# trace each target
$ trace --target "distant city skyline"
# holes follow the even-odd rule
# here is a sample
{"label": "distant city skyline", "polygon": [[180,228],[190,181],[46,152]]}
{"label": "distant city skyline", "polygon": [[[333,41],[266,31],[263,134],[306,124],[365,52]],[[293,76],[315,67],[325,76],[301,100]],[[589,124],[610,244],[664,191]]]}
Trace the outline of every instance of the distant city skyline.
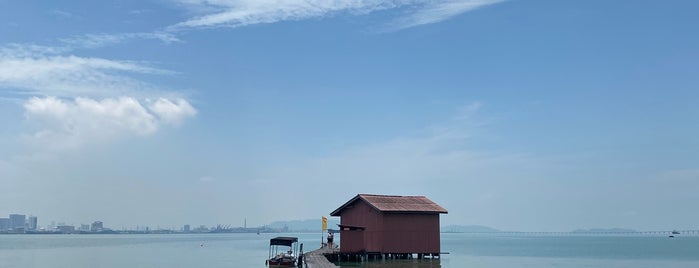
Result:
{"label": "distant city skyline", "polygon": [[[305,232],[312,231],[316,229],[320,230],[319,220],[291,221],[278,221],[258,226],[252,226],[248,228],[246,220],[242,226],[220,223],[208,225],[204,224],[193,226],[191,224],[159,226],[137,225],[116,227],[105,226],[102,221],[97,220],[89,224],[51,221],[43,225],[38,225],[38,216],[28,216],[14,213],[16,214],[9,214],[8,218],[0,218],[0,234],[38,234],[57,233],[70,234],[79,233],[83,234],[122,233],[148,233],[152,232],[157,233],[187,233],[230,232],[234,233],[239,232],[278,232],[301,231]],[[334,226],[338,224],[338,221],[332,221]]]}
{"label": "distant city skyline", "polygon": [[79,1],[0,1],[0,155],[0,215],[25,212],[38,216],[39,226],[52,221],[70,223],[78,229],[101,220],[105,227],[208,225],[214,224],[260,226],[277,220],[321,218],[357,194],[424,195],[450,211],[440,219],[442,225],[484,225],[501,230],[564,231],[588,228],[626,228],[640,230],[696,229],[699,218],[694,206],[699,202],[699,75],[699,46],[697,1],[629,1],[369,0],[347,1],[303,0],[275,1],[241,0]]}
{"label": "distant city skyline", "polygon": [[[68,232],[78,231],[87,232],[116,231],[156,231],[161,230],[174,231],[178,231],[186,233],[193,232],[206,232],[214,230],[218,228],[233,229],[239,228],[255,230],[264,230],[267,232],[296,232],[300,231],[305,232],[313,232],[317,229],[320,229],[320,219],[290,220],[280,220],[257,226],[247,226],[246,219],[241,227],[233,224],[224,224],[220,223],[195,225],[189,224],[174,224],[159,226],[138,225],[138,224],[118,227],[114,226],[104,226],[103,221],[95,221],[89,224],[51,221],[44,225],[37,225],[37,216],[30,216],[25,218],[22,232],[27,231],[66,231],[66,227],[70,228]],[[691,234],[699,233],[699,228],[687,229],[643,229],[639,230],[614,227],[605,227],[603,228],[583,228],[563,231],[537,230],[534,232],[553,233],[563,232],[584,234],[587,233],[638,233],[651,232],[652,235],[656,232],[668,232],[676,230],[682,230]],[[526,231],[513,229],[507,230],[501,230],[493,228],[489,226],[453,224],[447,225],[441,224],[442,232],[464,232],[487,233],[506,232],[510,233],[515,232],[528,232]],[[9,219],[14,216],[19,218],[27,215],[21,214],[10,214],[8,218],[0,218],[0,233],[12,231]],[[339,218],[330,218],[329,223],[330,229],[335,229],[339,222]],[[21,218],[14,221],[21,222]]]}

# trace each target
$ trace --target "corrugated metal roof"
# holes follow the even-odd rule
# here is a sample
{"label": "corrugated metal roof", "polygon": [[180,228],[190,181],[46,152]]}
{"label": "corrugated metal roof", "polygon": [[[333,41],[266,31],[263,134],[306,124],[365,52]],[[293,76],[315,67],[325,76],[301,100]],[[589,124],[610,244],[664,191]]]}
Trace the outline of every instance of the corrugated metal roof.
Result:
{"label": "corrugated metal roof", "polygon": [[359,199],[363,200],[376,209],[382,212],[390,212],[431,213],[449,213],[446,209],[440,206],[424,196],[406,196],[384,195],[360,194],[349,201],[331,213],[331,216],[339,216],[339,212]]}

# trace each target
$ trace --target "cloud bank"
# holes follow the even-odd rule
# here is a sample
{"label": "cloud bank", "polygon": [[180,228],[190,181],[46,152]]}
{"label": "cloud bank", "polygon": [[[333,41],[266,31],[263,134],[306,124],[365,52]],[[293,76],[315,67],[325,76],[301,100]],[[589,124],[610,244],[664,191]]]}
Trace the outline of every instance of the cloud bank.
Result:
{"label": "cloud bank", "polygon": [[72,100],[66,100],[53,97],[32,97],[24,105],[26,119],[33,129],[31,136],[31,141],[49,149],[75,148],[89,143],[107,141],[132,136],[147,136],[154,133],[163,126],[177,126],[184,120],[195,116],[197,112],[188,102],[182,99],[170,100],[162,98],[153,101],[149,100],[142,102],[130,97],[110,98],[100,100],[79,97]]}
{"label": "cloud bank", "polygon": [[[26,123],[31,127],[31,134],[27,136],[33,144],[37,144],[47,148],[74,148],[89,143],[103,141],[111,141],[122,137],[151,135],[165,125],[179,126],[186,120],[195,116],[197,111],[187,100],[170,90],[164,90],[137,78],[136,75],[169,75],[173,72],[152,67],[140,62],[112,60],[100,58],[63,55],[67,50],[62,48],[15,44],[0,48],[0,89],[19,99],[23,99]],[[23,96],[33,96],[25,100]]]}

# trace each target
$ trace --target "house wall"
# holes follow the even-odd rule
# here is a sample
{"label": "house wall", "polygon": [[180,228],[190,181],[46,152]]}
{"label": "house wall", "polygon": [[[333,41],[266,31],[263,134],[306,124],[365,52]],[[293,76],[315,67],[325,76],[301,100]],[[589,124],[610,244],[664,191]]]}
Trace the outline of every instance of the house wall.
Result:
{"label": "house wall", "polygon": [[[352,253],[362,251],[374,252],[380,249],[381,233],[379,229],[381,221],[381,213],[361,200],[358,200],[343,210],[340,219],[341,225],[360,226],[366,229],[362,231],[341,231],[341,243],[340,248],[342,253]],[[356,236],[361,236],[361,238],[357,238]],[[349,241],[345,239],[349,237]]]}
{"label": "house wall", "polygon": [[364,232],[360,230],[341,230],[341,235],[340,247],[341,253],[359,253],[365,250],[364,243]]}
{"label": "house wall", "polygon": [[439,214],[428,214],[406,213],[399,214],[393,213],[385,213],[383,216],[383,226],[382,230],[383,246],[381,252],[388,253],[431,253],[433,254],[440,253],[440,237]]}

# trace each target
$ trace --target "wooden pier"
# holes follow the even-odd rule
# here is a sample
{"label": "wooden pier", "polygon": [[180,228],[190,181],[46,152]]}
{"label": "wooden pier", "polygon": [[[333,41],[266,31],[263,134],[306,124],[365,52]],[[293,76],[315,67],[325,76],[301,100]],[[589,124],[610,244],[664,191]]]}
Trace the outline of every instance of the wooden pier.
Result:
{"label": "wooden pier", "polygon": [[337,254],[339,251],[338,247],[334,249],[326,246],[316,250],[310,252],[304,253],[304,260],[307,268],[326,268],[339,267],[329,261],[325,256],[325,254]]}

